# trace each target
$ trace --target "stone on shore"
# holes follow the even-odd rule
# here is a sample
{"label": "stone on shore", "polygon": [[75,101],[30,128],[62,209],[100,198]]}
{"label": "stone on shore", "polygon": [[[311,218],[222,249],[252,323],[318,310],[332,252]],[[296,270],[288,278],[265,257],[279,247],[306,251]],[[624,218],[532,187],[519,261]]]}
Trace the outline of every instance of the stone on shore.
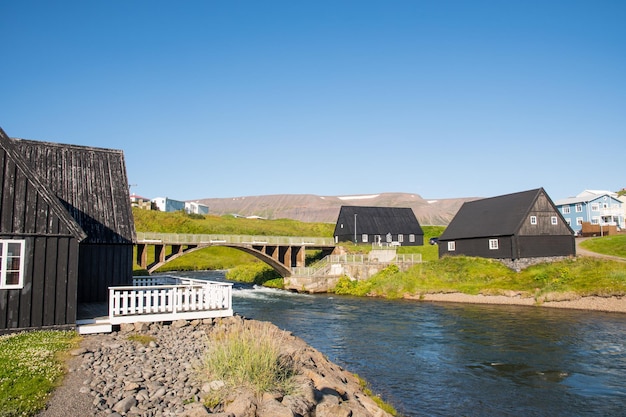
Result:
{"label": "stone on shore", "polygon": [[[178,321],[171,324],[156,323],[138,326],[125,326],[123,331],[102,335],[84,336],[83,347],[73,353],[82,356],[81,371],[88,375],[80,390],[92,397],[93,415],[98,416],[195,417],[213,416],[220,417],[337,417],[348,416],[371,417],[390,417],[373,400],[364,393],[356,377],[328,360],[319,352],[288,332],[281,339],[281,358],[291,365],[296,374],[293,378],[294,391],[288,394],[270,393],[259,395],[244,387],[230,387],[222,380],[210,380],[199,371],[213,332],[229,331],[240,326],[275,326],[269,323],[259,322],[237,316],[230,318],[189,322]],[[211,408],[204,406],[204,398],[218,395],[219,403]],[[141,333],[149,342],[145,344],[128,337],[135,333]]]}

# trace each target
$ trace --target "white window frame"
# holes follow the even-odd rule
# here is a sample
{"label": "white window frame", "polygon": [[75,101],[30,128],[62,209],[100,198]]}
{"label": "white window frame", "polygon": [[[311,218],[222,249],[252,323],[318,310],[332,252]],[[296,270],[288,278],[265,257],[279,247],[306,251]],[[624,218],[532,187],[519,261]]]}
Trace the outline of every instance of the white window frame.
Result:
{"label": "white window frame", "polygon": [[570,214],[571,210],[570,206],[565,206],[563,207],[562,208],[562,213],[565,214]]}
{"label": "white window frame", "polygon": [[592,216],[591,219],[590,224],[595,225],[601,224],[600,223],[600,218],[597,216]]}
{"label": "white window frame", "polygon": [[409,242],[413,243],[414,241],[415,243],[415,235],[413,234],[409,234]]}
{"label": "white window frame", "polygon": [[558,220],[557,216],[551,216],[551,224],[554,225],[558,225]]}
{"label": "white window frame", "polygon": [[576,220],[576,225],[581,226],[583,222],[583,217],[577,217]]}
{"label": "white window frame", "polygon": [[404,235],[402,234],[398,234],[398,241],[399,243],[403,243],[404,241]]}
{"label": "white window frame", "polygon": [[533,225],[537,225],[537,216],[532,215],[531,217],[530,215],[530,224]]}
{"label": "white window frame", "polygon": [[[0,239],[1,250],[0,251],[0,289],[21,289],[24,285],[25,242],[26,240],[18,239]],[[7,284],[7,278],[6,276],[9,271],[18,273],[18,284]],[[9,244],[19,244],[20,246],[18,255],[13,254],[9,258],[8,251]],[[12,269],[9,269],[9,259],[13,259],[18,258],[19,265],[15,269],[15,265]]]}
{"label": "white window frame", "polygon": [[450,241],[446,243],[448,244],[447,245],[448,251],[455,251],[455,241]]}
{"label": "white window frame", "polygon": [[582,212],[583,210],[582,203],[577,203],[575,206],[575,212]]}
{"label": "white window frame", "polygon": [[595,203],[591,203],[590,207],[591,211],[596,211],[594,212],[600,211],[600,204],[596,202]]}
{"label": "white window frame", "polygon": [[492,250],[498,250],[499,248],[499,240],[497,239],[489,239],[489,249]]}
{"label": "white window frame", "polygon": [[362,234],[362,243],[367,243],[368,241],[368,235],[366,234]]}

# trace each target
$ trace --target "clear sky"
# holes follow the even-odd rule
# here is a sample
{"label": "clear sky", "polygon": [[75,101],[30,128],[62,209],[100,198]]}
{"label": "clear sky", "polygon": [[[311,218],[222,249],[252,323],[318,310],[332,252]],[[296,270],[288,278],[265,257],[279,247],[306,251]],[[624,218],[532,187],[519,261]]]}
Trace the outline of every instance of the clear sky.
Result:
{"label": "clear sky", "polygon": [[425,198],[487,197],[544,187],[554,201],[590,189],[618,190],[626,186],[626,0],[551,0],[309,1],[218,1],[96,0],[62,1],[0,0],[0,126],[10,137],[120,149],[124,150],[131,191],[145,197],[168,197],[181,200],[275,194],[312,194],[331,196],[403,192],[419,194]]}

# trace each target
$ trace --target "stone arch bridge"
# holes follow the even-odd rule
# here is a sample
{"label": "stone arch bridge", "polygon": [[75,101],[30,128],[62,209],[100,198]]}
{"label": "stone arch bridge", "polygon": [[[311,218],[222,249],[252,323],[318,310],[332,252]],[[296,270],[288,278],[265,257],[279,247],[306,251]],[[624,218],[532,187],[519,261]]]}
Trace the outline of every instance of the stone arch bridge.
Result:
{"label": "stone arch bridge", "polygon": [[[271,266],[283,277],[289,277],[292,273],[292,267],[305,267],[305,250],[310,249],[321,250],[326,256],[334,252],[335,248],[334,238],[267,236],[235,235],[185,234],[177,234],[142,232],[137,232],[137,264],[151,273],[163,265],[183,255],[202,248],[213,246],[221,246],[239,249],[252,255]],[[154,246],[154,259],[149,259],[148,246]]]}

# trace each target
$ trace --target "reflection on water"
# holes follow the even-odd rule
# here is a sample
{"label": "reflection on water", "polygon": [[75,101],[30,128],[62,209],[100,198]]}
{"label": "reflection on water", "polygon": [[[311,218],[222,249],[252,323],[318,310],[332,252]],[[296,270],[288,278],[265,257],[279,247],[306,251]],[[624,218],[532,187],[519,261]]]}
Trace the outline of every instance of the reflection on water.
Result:
{"label": "reflection on water", "polygon": [[[538,416],[625,415],[626,391],[623,382],[626,375],[626,315],[529,307],[395,301],[322,295],[306,295],[236,284],[233,297],[234,311],[252,319],[270,321],[302,338],[337,363],[367,379],[374,389],[406,416]],[[219,274],[194,273],[209,279],[221,279]]]}

